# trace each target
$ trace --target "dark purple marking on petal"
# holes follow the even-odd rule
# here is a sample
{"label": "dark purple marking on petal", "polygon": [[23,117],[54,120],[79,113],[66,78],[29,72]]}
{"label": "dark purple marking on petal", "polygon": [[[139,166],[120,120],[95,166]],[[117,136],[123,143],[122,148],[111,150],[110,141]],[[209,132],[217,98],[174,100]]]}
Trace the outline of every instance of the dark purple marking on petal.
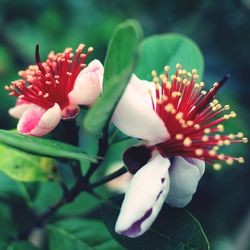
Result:
{"label": "dark purple marking on petal", "polygon": [[156,202],[158,200],[160,196],[163,192],[164,191],[160,191],[158,195],[157,194]]}
{"label": "dark purple marking on petal", "polygon": [[165,178],[161,178],[161,183],[163,184],[164,183],[166,179]]}
{"label": "dark purple marking on petal", "polygon": [[131,225],[127,230],[122,231],[118,232],[123,235],[125,235],[131,237],[136,237],[139,233],[140,235],[141,229],[141,225],[152,213],[152,208],[150,208],[143,216],[143,217],[138,220]]}

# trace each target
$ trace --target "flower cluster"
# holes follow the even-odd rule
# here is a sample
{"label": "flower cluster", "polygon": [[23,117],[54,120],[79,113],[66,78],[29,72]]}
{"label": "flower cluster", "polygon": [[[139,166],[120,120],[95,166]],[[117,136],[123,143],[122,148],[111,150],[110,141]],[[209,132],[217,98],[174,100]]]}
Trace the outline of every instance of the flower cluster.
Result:
{"label": "flower cluster", "polygon": [[97,60],[92,61],[87,68],[84,63],[89,53],[93,51],[92,47],[88,48],[87,53],[82,53],[85,47],[85,44],[80,44],[76,50],[75,56],[72,48],[66,48],[63,53],[58,53],[50,52],[46,61],[42,63],[40,59],[38,44],[36,48],[36,65],[30,65],[27,69],[18,73],[23,79],[13,81],[10,86],[5,86],[5,90],[9,91],[9,95],[17,97],[17,102],[15,107],[9,110],[9,113],[16,118],[20,119],[17,127],[19,132],[35,136],[42,136],[48,133],[55,128],[61,119],[67,119],[75,117],[79,112],[79,105],[91,105],[99,95],[102,89],[103,67],[101,63]]}
{"label": "flower cluster", "polygon": [[[214,96],[227,79],[227,76],[219,82],[215,82],[213,86],[207,93],[204,89],[205,84],[197,81],[198,77],[197,70],[187,71],[177,64],[175,74],[169,77],[169,67],[165,66],[165,74],[158,76],[156,72],[152,72],[153,82],[140,80],[133,74],[112,116],[112,123],[125,134],[141,140],[140,145],[129,148],[123,153],[123,160],[129,171],[134,176],[123,179],[129,183],[115,229],[117,233],[131,237],[136,237],[142,234],[151,226],[165,202],[174,207],[185,207],[191,200],[193,195],[196,191],[198,183],[205,171],[205,162],[214,166],[217,170],[221,168],[220,161],[231,165],[236,161],[240,163],[244,162],[244,158],[227,155],[220,152],[220,147],[247,141],[242,132],[225,135],[223,123],[227,120],[236,117],[236,113],[232,111],[228,113],[229,105],[222,106]],[[88,55],[93,49],[89,48],[86,53],[82,53],[85,46],[80,44],[74,56],[72,48],[68,48],[62,53],[50,53],[46,62],[41,62],[39,54],[39,48],[36,49],[36,65],[18,73],[24,79],[13,81],[10,86],[4,87],[9,91],[9,95],[14,96],[18,99],[15,107],[9,110],[11,115],[19,119],[18,126],[18,131],[25,134],[43,136],[55,128],[61,119],[74,118],[79,112],[79,105],[92,105],[101,93],[104,70],[102,64],[97,60],[92,61],[87,68],[84,62]]]}

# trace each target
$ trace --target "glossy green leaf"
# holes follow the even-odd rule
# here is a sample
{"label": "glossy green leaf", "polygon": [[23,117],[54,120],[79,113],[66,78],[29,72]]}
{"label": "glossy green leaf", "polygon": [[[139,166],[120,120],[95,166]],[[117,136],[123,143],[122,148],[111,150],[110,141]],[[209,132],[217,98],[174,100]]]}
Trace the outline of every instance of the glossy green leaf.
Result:
{"label": "glossy green leaf", "polygon": [[79,148],[72,145],[53,140],[40,138],[21,134],[15,132],[3,130],[0,129],[0,143],[8,145],[26,152],[38,155],[52,157],[61,158],[65,158],[77,160],[86,160],[94,162],[97,160],[92,156],[90,156],[80,150]]}
{"label": "glossy green leaf", "polygon": [[0,163],[0,170],[12,178],[21,181],[37,181],[52,180],[57,178],[56,169],[56,161],[50,158],[35,156],[6,146],[0,145],[0,156],[1,154]]}
{"label": "glossy green leaf", "polygon": [[14,242],[10,244],[9,245],[6,250],[36,250],[37,248],[35,246],[28,242],[22,241],[17,241],[19,242]]}
{"label": "glossy green leaf", "polygon": [[200,50],[194,42],[188,38],[182,35],[176,34],[166,34],[162,35],[155,35],[147,38],[141,43],[140,48],[140,54],[137,68],[136,69],[136,73],[139,78],[152,81],[151,70],[156,70],[158,74],[164,73],[164,66],[169,65],[173,74],[175,73],[175,67],[177,63],[181,64],[183,68],[190,71],[194,68],[196,68],[201,80],[204,66],[204,60]]}
{"label": "glossy green leaf", "polygon": [[134,70],[137,57],[137,52],[140,40],[141,40],[142,34],[140,25],[136,21],[130,20],[121,23],[116,29],[110,41],[104,65],[105,72],[104,75],[103,92],[101,97],[91,109],[88,113],[84,123],[86,128],[87,129],[92,132],[101,132],[107,122],[111,119],[115,106],[119,100],[128,82],[131,75]]}
{"label": "glossy green leaf", "polygon": [[188,250],[192,249],[207,250],[209,249],[209,244],[207,239],[199,222],[188,212],[184,209],[171,208],[165,205],[163,207],[161,211],[156,220],[149,230],[143,235],[137,238],[132,239],[127,237],[118,235],[114,232],[115,224],[123,198],[122,196],[118,196],[114,198],[103,204],[102,211],[103,219],[106,225],[113,236],[120,243],[128,249],[134,250],[141,249],[147,250],[156,249],[160,250],[177,249]]}
{"label": "glossy green leaf", "polygon": [[123,248],[114,241],[104,225],[98,221],[78,219],[67,219],[58,222],[52,225],[48,225],[49,244],[50,250],[88,250],[92,249],[99,250],[119,250]]}

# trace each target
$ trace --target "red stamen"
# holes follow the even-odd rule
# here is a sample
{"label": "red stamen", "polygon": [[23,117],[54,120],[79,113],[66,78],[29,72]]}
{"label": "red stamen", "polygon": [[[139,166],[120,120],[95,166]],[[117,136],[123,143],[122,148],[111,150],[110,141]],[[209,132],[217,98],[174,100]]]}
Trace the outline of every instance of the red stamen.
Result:
{"label": "red stamen", "polygon": [[[181,69],[181,65],[177,63],[177,67],[176,73],[169,78],[168,73],[170,67],[165,67],[166,75],[161,75],[161,92],[158,75],[154,70],[152,73],[155,84],[156,105],[152,101],[154,109],[165,124],[171,136],[170,139],[154,146],[163,156],[168,157],[176,156],[191,157],[205,160],[207,163],[212,164],[217,160],[222,160],[231,165],[235,161],[242,162],[245,160],[241,157],[237,158],[230,156],[217,153],[220,147],[229,145],[233,143],[247,142],[242,133],[226,135],[215,134],[224,130],[223,126],[221,123],[237,115],[233,112],[220,116],[225,111],[230,109],[229,105],[222,107],[214,97],[217,92],[229,77],[229,75],[225,76],[219,83],[215,83],[213,88],[207,94],[203,89],[204,83],[197,84],[196,80],[198,77],[196,68],[191,73]],[[219,169],[219,165],[217,162],[214,166],[215,169]],[[151,98],[153,101],[153,93],[151,93]]]}
{"label": "red stamen", "polygon": [[72,48],[65,49],[63,53],[58,53],[50,52],[46,61],[45,62],[41,62],[39,50],[39,46],[37,43],[35,53],[36,65],[30,65],[27,69],[18,73],[25,80],[17,80],[12,82],[10,86],[5,86],[5,89],[11,93],[8,94],[35,104],[45,109],[51,108],[57,102],[62,110],[69,105],[68,93],[73,89],[76,78],[80,72],[86,65],[84,62],[88,55],[93,51],[92,47],[89,48],[86,54],[81,54],[86,45],[80,44],[76,51],[76,55],[74,56]]}

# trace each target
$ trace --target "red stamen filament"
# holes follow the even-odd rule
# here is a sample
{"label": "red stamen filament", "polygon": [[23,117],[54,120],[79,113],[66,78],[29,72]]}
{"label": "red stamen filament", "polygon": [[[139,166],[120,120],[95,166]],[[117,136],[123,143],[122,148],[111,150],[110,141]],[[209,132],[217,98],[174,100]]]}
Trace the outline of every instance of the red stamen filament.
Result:
{"label": "red stamen filament", "polygon": [[5,86],[5,90],[9,91],[9,95],[14,96],[17,98],[33,103],[45,109],[51,108],[56,102],[63,109],[69,105],[68,93],[73,89],[76,77],[85,66],[84,62],[88,55],[93,51],[92,47],[88,48],[86,55],[82,53],[85,47],[85,44],[80,44],[76,50],[75,57],[72,48],[66,48],[63,53],[58,53],[50,52],[46,61],[42,63],[40,59],[39,50],[39,46],[36,47],[36,65],[29,66],[28,69],[19,72],[19,76],[24,77],[22,79],[11,82],[11,86]]}
{"label": "red stamen filament", "polygon": [[214,97],[221,86],[228,79],[227,75],[220,83],[215,83],[208,93],[203,90],[204,84],[202,81],[199,85],[196,81],[198,77],[196,68],[192,70],[192,73],[181,69],[181,64],[176,64],[176,73],[169,78],[168,74],[169,70],[168,66],[165,67],[166,74],[160,75],[161,83],[155,71],[152,72],[153,80],[155,83],[155,90],[156,102],[154,102],[153,93],[151,93],[152,105],[154,109],[165,124],[171,136],[170,139],[155,146],[155,147],[163,156],[168,157],[179,156],[196,158],[205,160],[208,164],[213,164],[216,170],[220,169],[221,165],[213,161],[224,161],[228,164],[232,164],[235,160],[243,164],[244,160],[241,156],[237,158],[231,156],[218,153],[220,147],[242,142],[247,144],[247,138],[244,138],[242,133],[225,135],[220,135],[217,133],[225,131],[222,123],[228,119],[236,117],[236,113],[232,111],[228,114],[220,115],[225,111],[230,109],[229,105],[222,107]]}

